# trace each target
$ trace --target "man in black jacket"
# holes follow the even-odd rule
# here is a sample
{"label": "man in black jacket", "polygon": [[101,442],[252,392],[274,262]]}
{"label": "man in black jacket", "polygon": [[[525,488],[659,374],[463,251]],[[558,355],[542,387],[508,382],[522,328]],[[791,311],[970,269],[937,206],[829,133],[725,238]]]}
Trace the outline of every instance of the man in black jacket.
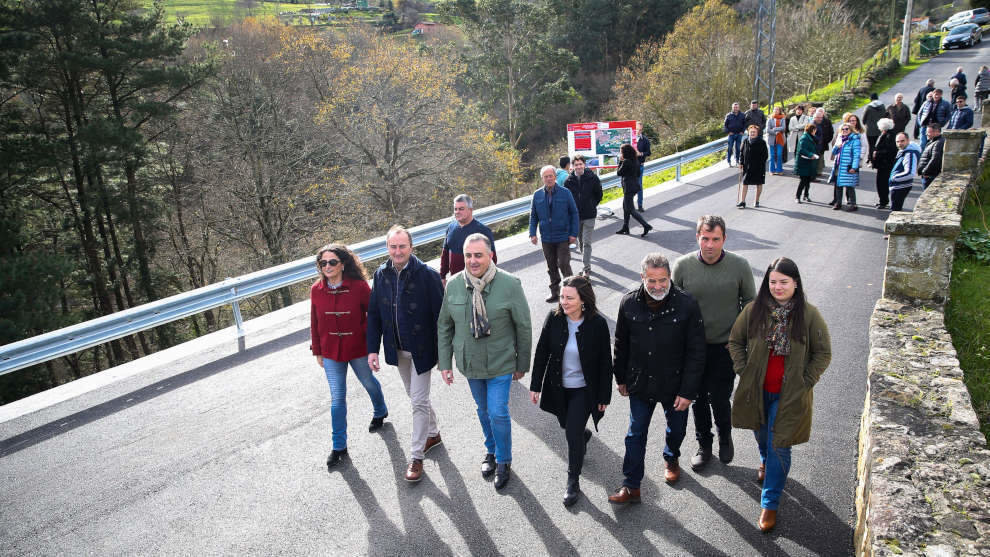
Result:
{"label": "man in black jacket", "polygon": [[615,332],[615,376],[619,393],[630,398],[630,425],[625,440],[626,451],[623,463],[624,484],[609,499],[610,503],[622,504],[640,501],[640,485],[643,477],[648,429],[657,402],[662,405],[667,424],[664,454],[666,483],[676,483],[680,474],[679,464],[680,446],[685,436],[689,407],[699,390],[705,362],[705,332],[700,307],[692,296],[671,283],[669,261],[659,253],[650,253],[642,261],[642,283],[638,289],[626,294],[620,303]]}
{"label": "man in black jacket", "polygon": [[822,174],[824,167],[824,153],[828,148],[834,137],[834,133],[833,124],[827,116],[824,109],[820,107],[815,110],[812,122],[816,127],[816,132],[814,136],[818,153],[818,175]]}
{"label": "man in black jacket", "polygon": [[578,248],[582,253],[583,269],[579,274],[590,278],[591,267],[592,237],[597,217],[597,207],[602,200],[603,194],[600,179],[594,172],[586,170],[586,163],[584,155],[576,155],[572,161],[573,171],[564,183],[564,187],[570,191],[577,205],[579,220]]}
{"label": "man in black jacket", "polygon": [[[918,92],[914,100],[914,105],[911,113],[917,115],[921,109],[922,105],[926,102],[928,93],[934,91],[935,87],[935,79],[929,79],[926,83]],[[916,119],[914,130],[914,138],[918,140],[920,132],[920,126]]]}
{"label": "man in black jacket", "polygon": [[751,125],[757,125],[760,129],[759,135],[762,135],[765,129],[766,121],[766,116],[760,108],[758,101],[754,99],[751,102],[750,109],[744,113],[744,122],[746,130]]}
{"label": "man in black jacket", "polygon": [[938,123],[933,123],[928,125],[926,129],[928,141],[920,157],[918,165],[918,174],[922,179],[923,189],[926,189],[936,177],[940,174],[942,167],[942,163],[944,143],[944,137],[941,136],[941,127]]}

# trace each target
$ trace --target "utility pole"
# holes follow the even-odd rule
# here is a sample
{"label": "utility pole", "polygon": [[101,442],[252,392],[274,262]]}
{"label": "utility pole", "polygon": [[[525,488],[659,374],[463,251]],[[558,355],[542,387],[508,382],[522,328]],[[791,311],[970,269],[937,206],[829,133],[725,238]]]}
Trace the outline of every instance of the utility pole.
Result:
{"label": "utility pole", "polygon": [[888,28],[888,38],[885,58],[887,59],[891,58],[891,46],[894,34],[894,28],[896,24],[896,0],[891,0],[890,5],[890,12]]}
{"label": "utility pole", "polygon": [[901,47],[899,61],[901,65],[905,65],[909,63],[911,32],[913,0],[907,0],[906,11],[904,21],[902,42]]}

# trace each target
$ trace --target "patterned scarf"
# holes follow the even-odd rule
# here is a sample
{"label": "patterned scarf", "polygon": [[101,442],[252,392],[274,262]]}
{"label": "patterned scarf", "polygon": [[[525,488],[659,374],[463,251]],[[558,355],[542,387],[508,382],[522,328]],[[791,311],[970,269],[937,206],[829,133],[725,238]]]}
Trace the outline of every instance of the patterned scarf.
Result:
{"label": "patterned scarf", "polygon": [[490,336],[491,332],[490,325],[487,316],[487,312],[483,296],[483,290],[489,284],[496,274],[497,269],[495,264],[491,263],[485,273],[479,278],[474,276],[465,269],[463,275],[469,287],[473,289],[472,300],[472,318],[470,324],[470,329],[473,337],[477,339],[480,338]]}
{"label": "patterned scarf", "polygon": [[774,301],[770,302],[771,306],[771,326],[768,330],[765,339],[775,355],[780,355],[784,356],[789,355],[790,351],[789,322],[789,316],[794,307],[794,302],[792,298],[782,306]]}

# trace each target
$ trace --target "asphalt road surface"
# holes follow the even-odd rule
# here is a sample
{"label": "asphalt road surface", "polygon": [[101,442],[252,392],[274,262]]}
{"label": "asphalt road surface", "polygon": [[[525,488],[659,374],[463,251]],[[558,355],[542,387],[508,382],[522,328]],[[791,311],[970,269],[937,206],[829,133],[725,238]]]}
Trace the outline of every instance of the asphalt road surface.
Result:
{"label": "asphalt road surface", "polygon": [[[282,320],[250,335],[240,353],[229,342],[201,349],[195,340],[180,357],[70,400],[0,423],[0,472],[4,491],[0,508],[0,550],[5,554],[248,554],[497,555],[579,554],[746,555],[846,555],[852,553],[857,432],[864,399],[868,319],[881,288],[885,249],[882,226],[888,213],[872,210],[874,174],[863,172],[857,213],[830,210],[831,187],[813,183],[811,204],[794,204],[795,177],[769,177],[760,209],[735,210],[736,170],[721,165],[676,187],[655,188],[648,195],[646,216],[655,229],[647,238],[614,235],[620,224],[615,218],[598,222],[592,271],[600,308],[613,325],[620,296],[637,285],[639,260],[656,249],[673,258],[694,249],[694,221],[702,213],[722,214],[728,222],[727,248],[747,257],[759,282],[768,263],[783,254],[798,262],[810,301],[821,309],[833,337],[833,361],[816,388],[814,427],[810,442],[796,447],[776,530],[765,536],[755,527],[759,512],[758,453],[751,432],[735,429],[736,459],[727,466],[715,461],[702,473],[691,472],[688,462],[696,449],[692,419],[682,451],[683,476],[674,487],[663,484],[663,416],[654,416],[641,504],[615,509],[605,499],[620,483],[629,401],[617,393],[588,449],[582,481],[584,497],[568,510],[560,504],[566,478],[566,441],[554,418],[528,401],[528,377],[512,387],[513,478],[500,494],[479,474],[483,441],[467,383],[459,374],[449,388],[434,376],[432,396],[445,445],[426,455],[424,481],[410,486],[403,479],[411,430],[411,409],[396,370],[388,365],[380,373],[391,417],[379,433],[367,433],[371,402],[353,376],[349,382],[349,462],[328,473],[325,465],[330,431],[329,388],[308,349],[308,304],[281,311]],[[523,278],[537,335],[547,311],[547,277],[541,251],[519,238],[499,242],[500,267]],[[974,80],[982,46],[941,56],[893,88],[911,98],[930,74],[942,84],[961,62]]]}

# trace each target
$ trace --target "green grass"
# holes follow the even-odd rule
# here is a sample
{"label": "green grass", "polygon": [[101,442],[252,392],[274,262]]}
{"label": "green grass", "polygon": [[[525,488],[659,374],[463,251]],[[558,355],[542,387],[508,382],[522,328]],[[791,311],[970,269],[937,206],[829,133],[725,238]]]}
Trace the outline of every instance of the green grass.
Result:
{"label": "green grass", "polygon": [[[163,0],[167,21],[174,22],[180,17],[197,27],[212,25],[217,23],[230,24],[249,16],[260,17],[268,16],[277,17],[280,12],[293,12],[298,13],[302,10],[317,7],[327,7],[323,3],[259,2],[250,10],[238,5],[237,0]],[[354,10],[350,12],[332,14],[335,23],[355,21],[372,22],[380,20],[380,13],[367,11]],[[150,8],[154,0],[144,0],[144,4]],[[302,15],[305,27],[309,25],[308,17]],[[290,21],[295,23],[300,16],[293,16]],[[316,25],[326,25],[318,20]]]}
{"label": "green grass", "polygon": [[[950,293],[950,301],[946,308],[946,323],[953,340],[964,375],[964,380],[981,424],[981,430],[990,443],[990,287],[990,265],[981,262],[963,250],[957,249],[953,265]],[[986,231],[987,214],[990,210],[990,165],[987,165],[963,212],[962,230],[976,228]]]}
{"label": "green grass", "polygon": [[[713,165],[724,159],[724,151],[722,151],[693,161],[682,166],[682,176]],[[676,170],[672,168],[658,173],[651,174],[644,177],[643,184],[644,189],[652,188],[666,182],[674,179],[676,175]],[[603,196],[602,203],[621,198],[623,194],[620,186],[606,191]]]}

